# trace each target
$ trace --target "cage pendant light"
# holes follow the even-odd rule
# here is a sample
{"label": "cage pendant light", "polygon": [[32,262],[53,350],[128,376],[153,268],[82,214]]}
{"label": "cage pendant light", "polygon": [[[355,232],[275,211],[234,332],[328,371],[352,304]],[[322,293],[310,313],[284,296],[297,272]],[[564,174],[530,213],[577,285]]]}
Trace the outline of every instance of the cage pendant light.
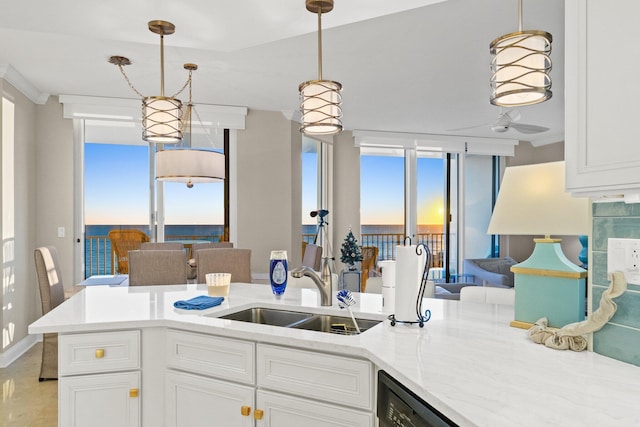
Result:
{"label": "cage pendant light", "polygon": [[174,96],[170,97],[165,96],[164,89],[164,35],[169,35],[175,33],[175,26],[171,23],[160,20],[156,20],[148,22],[148,27],[151,32],[160,35],[160,69],[161,73],[160,90],[160,95],[146,97],[139,92],[129,80],[124,71],[123,67],[132,63],[127,57],[115,56],[110,57],[109,62],[118,66],[122,74],[129,85],[142,99],[142,139],[151,143],[177,143],[183,138],[182,121],[182,102]]}
{"label": "cage pendant light", "polygon": [[342,86],[339,82],[322,79],[322,43],[321,20],[322,14],[330,12],[333,8],[333,0],[306,0],[306,9],[313,13],[317,13],[318,19],[318,79],[304,82],[299,85],[299,89],[301,101],[301,124],[300,131],[307,135],[327,135],[342,132],[342,98],[341,94]]}
{"label": "cage pendant light", "polygon": [[504,35],[491,42],[490,47],[492,76],[491,81],[491,104],[508,107],[522,106],[536,104],[552,98],[550,73],[552,66],[550,57],[551,51],[552,35],[547,32],[534,30],[522,31],[522,0],[518,0],[518,31]]}

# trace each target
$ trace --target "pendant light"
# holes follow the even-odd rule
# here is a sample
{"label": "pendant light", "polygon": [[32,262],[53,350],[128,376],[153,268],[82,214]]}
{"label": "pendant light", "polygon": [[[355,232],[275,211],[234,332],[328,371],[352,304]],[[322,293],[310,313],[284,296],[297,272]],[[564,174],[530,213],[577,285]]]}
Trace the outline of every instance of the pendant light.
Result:
{"label": "pendant light", "polygon": [[108,62],[118,66],[128,84],[142,99],[142,124],[143,130],[142,139],[151,143],[176,143],[182,139],[182,102],[174,96],[170,97],[165,96],[164,89],[164,35],[169,35],[175,33],[175,26],[171,23],[160,20],[156,20],[148,22],[148,27],[151,32],[160,35],[160,63],[161,67],[160,96],[144,96],[134,87],[126,75],[123,67],[132,63],[128,58],[120,56],[111,56]]}
{"label": "pendant light", "polygon": [[342,112],[341,108],[342,100],[341,92],[342,86],[339,82],[322,79],[322,47],[321,18],[322,14],[330,12],[333,8],[333,0],[306,0],[306,9],[313,13],[317,13],[318,19],[318,79],[304,82],[299,85],[299,89],[301,100],[301,123],[300,131],[309,136],[335,134],[342,131]]}
{"label": "pendant light", "polygon": [[491,81],[492,92],[490,99],[491,104],[508,107],[522,106],[536,104],[552,98],[550,73],[552,66],[550,57],[552,40],[552,35],[547,32],[535,30],[522,31],[522,0],[518,0],[518,31],[504,35],[491,42],[490,47],[492,76]]}
{"label": "pendant light", "polygon": [[156,179],[160,181],[183,182],[191,189],[195,183],[219,182],[225,179],[225,155],[217,151],[192,149],[192,126],[195,107],[192,101],[192,73],[198,68],[196,64],[187,63],[183,67],[189,71],[188,85],[189,91],[189,100],[185,114],[186,130],[183,146],[170,149],[156,151]]}

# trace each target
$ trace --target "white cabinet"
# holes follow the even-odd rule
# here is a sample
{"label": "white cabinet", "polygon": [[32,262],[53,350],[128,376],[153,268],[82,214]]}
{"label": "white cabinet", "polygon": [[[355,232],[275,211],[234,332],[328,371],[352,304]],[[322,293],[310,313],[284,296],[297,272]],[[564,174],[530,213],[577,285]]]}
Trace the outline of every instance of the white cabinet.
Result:
{"label": "white cabinet", "polygon": [[198,426],[208,422],[216,425],[249,427],[334,426],[370,427],[374,425],[373,406],[373,366],[369,361],[298,349],[170,329],[166,334],[165,354],[167,366],[165,380],[166,426]]}
{"label": "white cabinet", "polygon": [[573,0],[565,2],[565,155],[567,171],[566,185],[568,190],[577,195],[603,196],[624,195],[628,201],[639,201],[640,191],[640,151],[638,118],[640,114],[640,87],[637,83],[637,75],[640,68],[640,57],[638,53],[637,18],[640,14],[640,3],[636,0]]}
{"label": "white cabinet", "polygon": [[140,331],[121,331],[100,333],[59,335],[59,426],[140,426],[140,386],[141,382],[140,371]]}
{"label": "white cabinet", "polygon": [[169,329],[166,334],[165,355],[168,369],[165,377],[166,427],[182,426],[219,425],[227,427],[249,427],[254,425],[253,420],[255,404],[255,344],[251,342],[184,331]]}
{"label": "white cabinet", "polygon": [[[289,427],[293,426],[316,427],[371,427],[375,426],[373,365],[367,360],[301,349],[180,330],[164,329],[152,333],[144,328],[145,357],[141,365],[141,331],[119,331],[59,335],[59,426],[140,426],[141,422],[156,427],[183,427],[209,425],[229,427]],[[139,398],[145,391],[140,389],[142,374],[145,378],[146,396],[142,406]]]}
{"label": "white cabinet", "polygon": [[185,373],[168,371],[166,377],[166,427],[194,427],[206,425],[216,425],[228,427],[253,427],[254,391],[254,386],[247,386]]}
{"label": "white cabinet", "polygon": [[364,360],[292,348],[263,344],[259,344],[257,351],[257,371],[259,387],[282,391],[312,399],[321,400],[368,410],[373,409],[373,368],[370,362]]}
{"label": "white cabinet", "polygon": [[296,397],[283,393],[262,390],[258,390],[256,406],[263,412],[262,419],[256,423],[256,427],[286,427],[293,426],[316,427],[372,427],[374,422],[373,414],[349,408]]}
{"label": "white cabinet", "polygon": [[324,427],[335,426],[370,427],[374,425],[373,406],[373,367],[371,363],[364,360],[292,348],[263,344],[257,344],[257,383],[258,389],[256,406],[263,414],[263,422],[256,425],[274,427],[287,426]]}

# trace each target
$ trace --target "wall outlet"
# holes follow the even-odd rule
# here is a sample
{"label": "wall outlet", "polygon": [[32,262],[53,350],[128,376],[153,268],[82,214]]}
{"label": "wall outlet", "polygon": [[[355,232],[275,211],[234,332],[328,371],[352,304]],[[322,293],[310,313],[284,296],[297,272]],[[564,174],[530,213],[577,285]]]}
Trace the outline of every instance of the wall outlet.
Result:
{"label": "wall outlet", "polygon": [[640,285],[640,239],[628,239],[610,238],[608,241],[608,253],[607,257],[608,261],[607,270],[610,273],[616,271],[620,271],[624,272],[627,283],[632,284]]}

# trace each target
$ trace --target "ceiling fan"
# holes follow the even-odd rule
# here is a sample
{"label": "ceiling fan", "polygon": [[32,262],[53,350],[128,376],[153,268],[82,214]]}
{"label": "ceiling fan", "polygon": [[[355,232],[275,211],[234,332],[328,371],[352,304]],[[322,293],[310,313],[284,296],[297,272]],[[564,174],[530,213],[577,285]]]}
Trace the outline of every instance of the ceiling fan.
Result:
{"label": "ceiling fan", "polygon": [[491,130],[497,133],[503,133],[511,129],[513,129],[524,134],[533,134],[547,131],[549,128],[541,126],[522,123],[518,123],[521,117],[520,112],[516,109],[512,109],[505,111],[501,109],[497,119],[491,122],[480,125],[456,129],[452,129],[449,131],[459,131],[476,128],[490,126]]}

